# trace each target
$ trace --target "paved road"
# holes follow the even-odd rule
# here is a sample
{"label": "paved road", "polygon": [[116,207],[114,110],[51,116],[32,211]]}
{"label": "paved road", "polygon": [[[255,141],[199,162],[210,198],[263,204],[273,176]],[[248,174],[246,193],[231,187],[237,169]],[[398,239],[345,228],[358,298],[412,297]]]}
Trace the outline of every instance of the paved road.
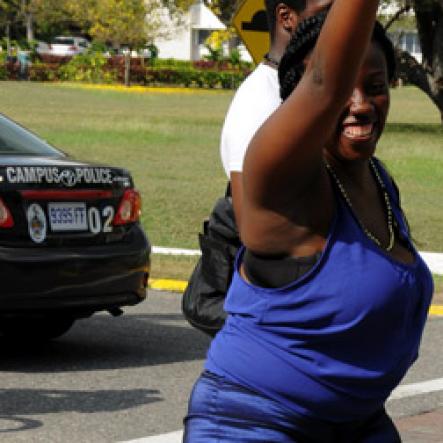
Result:
{"label": "paved road", "polygon": [[79,321],[64,338],[39,348],[21,349],[8,347],[0,340],[0,442],[49,442],[53,443],[104,442],[120,441],[175,430],[181,427],[190,388],[200,371],[209,341],[204,335],[187,326],[180,313],[178,294],[158,293],[151,291],[146,302],[127,310],[126,315],[115,319],[106,314]]}
{"label": "paved road", "polygon": [[[104,314],[78,322],[66,336],[45,346],[26,348],[12,347],[0,339],[0,442],[61,442],[65,443],[92,442],[118,442],[180,430],[190,388],[200,371],[209,341],[205,336],[189,327],[180,315],[180,298],[175,294],[151,291],[147,302],[127,310],[126,315],[116,319]],[[388,407],[399,424],[407,443],[427,443],[435,441],[429,432],[436,429],[435,421],[443,422],[443,391],[439,391],[393,400]],[[421,357],[404,382],[408,384],[443,378],[443,363],[439,346],[443,338],[443,318],[433,318],[428,323]]]}

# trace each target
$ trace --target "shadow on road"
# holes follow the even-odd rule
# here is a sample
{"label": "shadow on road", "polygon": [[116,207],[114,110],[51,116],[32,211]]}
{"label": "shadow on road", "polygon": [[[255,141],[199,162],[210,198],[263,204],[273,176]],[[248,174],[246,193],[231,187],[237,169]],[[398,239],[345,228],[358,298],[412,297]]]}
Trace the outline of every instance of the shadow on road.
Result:
{"label": "shadow on road", "polygon": [[85,391],[34,389],[1,389],[0,394],[0,433],[11,432],[17,432],[37,428],[43,425],[41,421],[19,416],[24,415],[35,415],[51,413],[70,412],[84,413],[107,412],[119,411],[164,400],[160,397],[160,392],[156,390],[139,389],[125,390],[107,390]]}
{"label": "shadow on road", "polygon": [[72,330],[58,340],[37,344],[13,344],[0,336],[0,351],[2,355],[0,363],[0,371],[33,373],[44,372],[87,371],[139,367],[204,359],[210,341],[209,337],[187,325],[180,314],[127,314],[116,319],[106,315],[97,315],[87,319],[77,321]]}
{"label": "shadow on road", "polygon": [[24,417],[20,417],[12,415],[8,416],[9,415],[0,415],[0,433],[18,432],[23,431],[35,429],[40,427],[44,424],[41,421]]}

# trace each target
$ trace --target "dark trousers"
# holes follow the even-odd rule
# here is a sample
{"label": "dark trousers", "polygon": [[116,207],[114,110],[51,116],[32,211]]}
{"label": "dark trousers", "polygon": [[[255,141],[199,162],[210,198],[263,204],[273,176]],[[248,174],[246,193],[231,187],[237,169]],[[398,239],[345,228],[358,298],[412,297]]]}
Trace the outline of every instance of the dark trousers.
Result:
{"label": "dark trousers", "polygon": [[401,439],[393,423],[383,408],[364,420],[343,423],[339,424],[306,418],[290,411],[275,401],[230,382],[214,374],[204,372],[194,386],[189,403],[188,414],[185,419],[184,443],[374,443],[400,443]]}

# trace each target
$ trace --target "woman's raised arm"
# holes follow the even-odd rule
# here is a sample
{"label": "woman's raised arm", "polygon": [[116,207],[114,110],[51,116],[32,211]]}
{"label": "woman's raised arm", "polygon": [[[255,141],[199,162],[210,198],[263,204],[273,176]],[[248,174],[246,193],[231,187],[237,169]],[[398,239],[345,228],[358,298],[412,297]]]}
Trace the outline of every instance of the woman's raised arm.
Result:
{"label": "woman's raised arm", "polygon": [[352,92],[357,74],[370,41],[379,0],[335,0],[330,10],[315,47],[307,62],[306,70],[298,86],[280,107],[270,117],[257,132],[250,144],[245,159],[243,176],[244,184],[244,216],[253,223],[248,214],[254,213],[256,209],[278,213],[293,204],[296,198],[303,195],[312,183],[320,169],[324,144],[334,132],[341,112]]}

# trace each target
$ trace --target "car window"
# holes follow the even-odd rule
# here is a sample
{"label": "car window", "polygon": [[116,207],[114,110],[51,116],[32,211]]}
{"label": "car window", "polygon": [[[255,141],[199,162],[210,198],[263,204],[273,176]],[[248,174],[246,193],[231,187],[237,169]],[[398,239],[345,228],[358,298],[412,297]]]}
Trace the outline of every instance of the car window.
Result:
{"label": "car window", "polygon": [[70,45],[74,45],[74,39],[70,38],[57,37],[53,39],[52,44],[59,44]]}
{"label": "car window", "polygon": [[0,114],[0,155],[26,155],[49,156],[60,156],[65,154],[50,145],[29,131]]}

